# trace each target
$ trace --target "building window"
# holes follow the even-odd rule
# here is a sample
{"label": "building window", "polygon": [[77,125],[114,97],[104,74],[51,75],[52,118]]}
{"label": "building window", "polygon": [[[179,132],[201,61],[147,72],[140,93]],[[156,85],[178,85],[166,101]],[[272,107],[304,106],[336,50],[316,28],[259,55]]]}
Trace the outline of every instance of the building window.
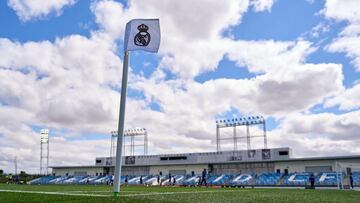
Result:
{"label": "building window", "polygon": [[169,157],[169,160],[185,160],[188,158],[185,156],[179,156],[175,157]]}
{"label": "building window", "polygon": [[185,156],[175,156],[173,157],[160,157],[160,161],[177,160],[187,160],[187,157]]}
{"label": "building window", "polygon": [[96,160],[96,163],[101,163],[103,161],[101,160]]}
{"label": "building window", "polygon": [[289,154],[289,152],[287,151],[279,151],[279,155],[282,156],[288,156]]}

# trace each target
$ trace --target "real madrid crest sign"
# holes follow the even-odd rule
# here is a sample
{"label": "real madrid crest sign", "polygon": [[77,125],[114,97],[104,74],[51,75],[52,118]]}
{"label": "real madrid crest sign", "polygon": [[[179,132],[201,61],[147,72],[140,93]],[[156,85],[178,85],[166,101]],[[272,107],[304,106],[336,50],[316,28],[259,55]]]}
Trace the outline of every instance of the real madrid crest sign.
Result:
{"label": "real madrid crest sign", "polygon": [[137,29],[140,31],[135,35],[134,40],[134,44],[138,46],[146,46],[150,43],[151,37],[149,33],[148,34],[148,29],[149,29],[147,25],[143,24],[142,24],[137,27]]}
{"label": "real madrid crest sign", "polygon": [[124,51],[128,51],[141,50],[149,52],[157,52],[159,48],[161,36],[160,30],[159,19],[133,19],[126,24],[125,36],[124,43]]}

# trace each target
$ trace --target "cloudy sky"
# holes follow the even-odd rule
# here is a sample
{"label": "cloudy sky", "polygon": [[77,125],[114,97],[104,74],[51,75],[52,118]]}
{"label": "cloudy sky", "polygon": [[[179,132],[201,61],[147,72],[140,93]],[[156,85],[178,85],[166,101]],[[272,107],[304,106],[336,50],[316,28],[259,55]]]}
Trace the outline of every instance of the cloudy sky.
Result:
{"label": "cloudy sky", "polygon": [[[134,18],[160,18],[162,37],[159,53],[132,52],[126,114],[126,128],[145,127],[149,134],[149,150],[150,154],[208,151],[215,151],[215,119],[255,115],[264,115],[267,120],[269,147],[292,147],[295,157],[360,154],[360,13],[360,3],[356,0],[304,0],[300,1],[274,0],[203,0],[199,1],[137,0],[128,1],[102,0],[49,0],[45,1],[23,0],[0,1],[0,168],[8,172],[13,172],[13,158],[17,157],[19,170],[37,173],[39,166],[40,140],[39,129],[50,128],[50,165],[70,165],[93,164],[95,156],[108,156],[110,149],[110,131],[117,128],[121,83],[123,42],[125,23]],[[262,148],[261,140],[254,140],[253,148]],[[224,142],[223,149],[231,149],[231,143]],[[230,131],[223,131],[222,136],[231,135]],[[245,147],[241,141],[238,147]],[[252,132],[259,133],[255,127]]]}

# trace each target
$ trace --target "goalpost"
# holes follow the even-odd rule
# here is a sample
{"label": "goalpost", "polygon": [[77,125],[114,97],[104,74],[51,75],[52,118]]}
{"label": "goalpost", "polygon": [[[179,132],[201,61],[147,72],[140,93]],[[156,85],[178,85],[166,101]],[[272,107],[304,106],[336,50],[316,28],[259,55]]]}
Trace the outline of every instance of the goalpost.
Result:
{"label": "goalpost", "polygon": [[337,185],[338,189],[349,189],[350,187],[350,182],[349,178],[350,172],[360,172],[360,165],[359,163],[345,162],[335,162],[335,167],[337,178]]}

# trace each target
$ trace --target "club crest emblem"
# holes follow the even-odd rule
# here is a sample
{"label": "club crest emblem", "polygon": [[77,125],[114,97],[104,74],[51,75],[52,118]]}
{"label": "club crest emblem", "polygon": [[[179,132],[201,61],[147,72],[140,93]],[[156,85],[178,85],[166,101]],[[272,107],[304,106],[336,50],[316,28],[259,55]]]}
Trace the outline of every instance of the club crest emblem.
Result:
{"label": "club crest emblem", "polygon": [[138,46],[146,46],[150,43],[151,37],[149,33],[147,32],[149,28],[148,27],[147,25],[143,24],[142,24],[137,27],[137,28],[139,31],[135,36],[134,40],[134,44]]}

